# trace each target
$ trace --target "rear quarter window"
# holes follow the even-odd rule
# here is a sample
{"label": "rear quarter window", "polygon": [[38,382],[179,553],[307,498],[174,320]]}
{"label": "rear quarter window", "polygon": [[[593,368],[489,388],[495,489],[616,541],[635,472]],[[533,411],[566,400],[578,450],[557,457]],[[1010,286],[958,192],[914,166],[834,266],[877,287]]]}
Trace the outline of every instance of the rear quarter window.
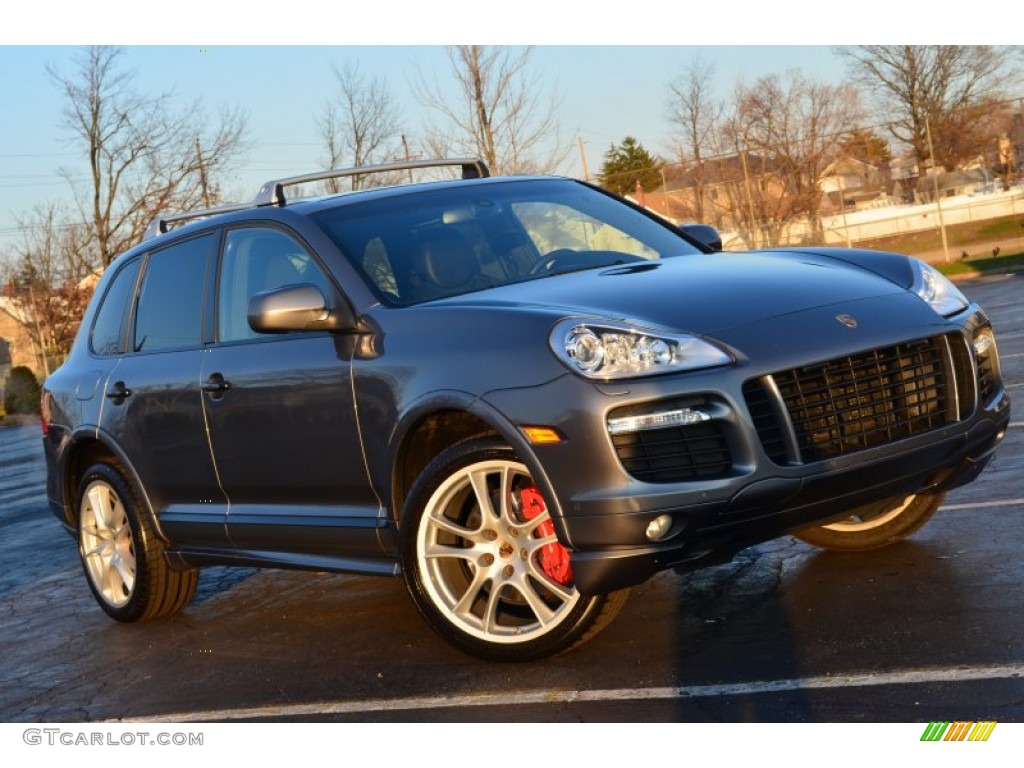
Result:
{"label": "rear quarter window", "polygon": [[95,355],[108,356],[120,354],[123,350],[123,343],[125,335],[125,325],[133,297],[139,269],[139,259],[134,259],[119,269],[104,296],[91,331],[90,348]]}

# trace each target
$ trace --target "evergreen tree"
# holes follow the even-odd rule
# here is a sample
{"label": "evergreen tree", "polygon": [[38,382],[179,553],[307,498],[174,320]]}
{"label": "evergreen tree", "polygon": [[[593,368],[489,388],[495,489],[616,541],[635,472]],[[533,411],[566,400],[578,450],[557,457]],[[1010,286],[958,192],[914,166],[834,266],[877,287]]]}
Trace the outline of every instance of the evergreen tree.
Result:
{"label": "evergreen tree", "polygon": [[18,366],[11,369],[4,388],[4,408],[8,414],[38,414],[40,410],[40,387],[35,376],[29,368],[22,366]]}
{"label": "evergreen tree", "polygon": [[633,194],[638,183],[645,192],[658,188],[661,182],[661,169],[665,162],[651,154],[633,136],[628,136],[618,145],[613,144],[605,154],[601,172],[601,185],[618,194]]}
{"label": "evergreen tree", "polygon": [[888,142],[871,129],[856,129],[845,136],[840,145],[838,151],[840,156],[856,160],[878,167],[888,164],[892,157]]}

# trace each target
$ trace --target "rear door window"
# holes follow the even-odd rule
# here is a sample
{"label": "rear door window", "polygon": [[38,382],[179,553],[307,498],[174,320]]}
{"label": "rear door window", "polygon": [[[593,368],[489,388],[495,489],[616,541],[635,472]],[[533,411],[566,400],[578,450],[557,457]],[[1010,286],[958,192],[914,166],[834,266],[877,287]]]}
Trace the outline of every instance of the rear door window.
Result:
{"label": "rear door window", "polygon": [[206,235],[172,245],[154,252],[149,256],[142,282],[136,316],[133,346],[134,352],[147,352],[191,348],[199,345],[201,341],[203,299],[208,257],[213,236]]}

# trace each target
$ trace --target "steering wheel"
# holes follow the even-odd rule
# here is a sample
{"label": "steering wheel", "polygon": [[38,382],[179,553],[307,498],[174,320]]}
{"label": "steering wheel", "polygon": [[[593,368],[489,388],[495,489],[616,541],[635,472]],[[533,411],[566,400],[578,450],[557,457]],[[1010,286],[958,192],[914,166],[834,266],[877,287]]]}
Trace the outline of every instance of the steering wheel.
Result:
{"label": "steering wheel", "polygon": [[550,251],[546,254],[530,268],[528,274],[535,275],[551,272],[557,267],[560,261],[568,261],[573,258],[579,257],[580,253],[575,250],[567,248],[561,248]]}

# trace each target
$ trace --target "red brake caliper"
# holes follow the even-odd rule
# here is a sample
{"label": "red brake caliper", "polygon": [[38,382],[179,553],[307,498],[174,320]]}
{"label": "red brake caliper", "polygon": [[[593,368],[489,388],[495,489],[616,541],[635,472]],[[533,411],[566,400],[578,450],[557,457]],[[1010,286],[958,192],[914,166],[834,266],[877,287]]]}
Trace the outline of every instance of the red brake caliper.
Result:
{"label": "red brake caliper", "polygon": [[[542,546],[539,561],[542,569],[551,579],[560,584],[567,586],[572,583],[572,576],[569,552],[558,541]],[[546,505],[542,495],[537,486],[523,488],[519,493],[521,504],[520,514],[524,521],[531,521],[546,511]],[[538,538],[548,537],[554,534],[553,524],[549,518],[536,527],[535,532]]]}

